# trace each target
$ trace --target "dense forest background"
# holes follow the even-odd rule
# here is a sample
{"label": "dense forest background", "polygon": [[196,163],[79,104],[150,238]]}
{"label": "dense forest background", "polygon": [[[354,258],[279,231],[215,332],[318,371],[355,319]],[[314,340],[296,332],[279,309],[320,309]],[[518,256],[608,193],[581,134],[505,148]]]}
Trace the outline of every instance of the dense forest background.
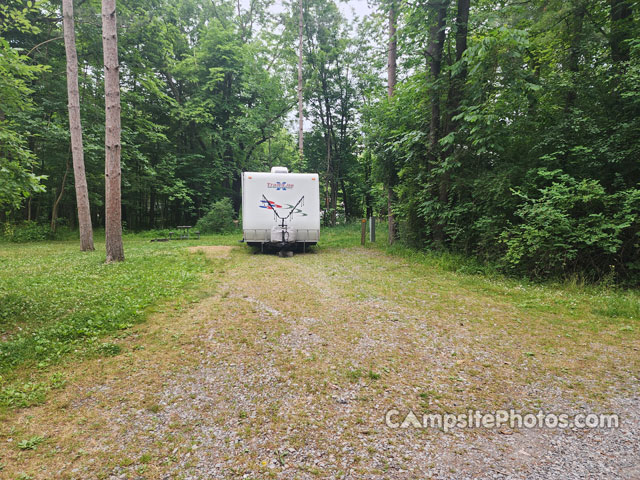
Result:
{"label": "dense forest background", "polygon": [[[636,283],[640,278],[640,41],[639,2],[631,0],[545,0],[515,1],[455,0],[375,1],[372,15],[349,22],[333,0],[304,0],[303,66],[305,118],[304,157],[298,155],[295,125],[297,72],[298,2],[202,0],[119,0],[117,5],[122,106],[122,203],[124,226],[130,230],[165,228],[198,221],[216,201],[228,198],[238,213],[241,172],[283,165],[295,171],[319,171],[327,226],[370,215],[392,218],[392,237],[416,247],[453,250],[496,263],[508,271],[535,277],[579,274],[590,280],[619,280]],[[0,6],[0,216],[6,236],[23,221],[74,228],[77,222],[69,133],[61,9],[59,2],[6,0]],[[75,9],[81,107],[88,188],[94,227],[104,224],[104,88],[99,1],[76,0]],[[392,51],[398,72],[389,72]]]}

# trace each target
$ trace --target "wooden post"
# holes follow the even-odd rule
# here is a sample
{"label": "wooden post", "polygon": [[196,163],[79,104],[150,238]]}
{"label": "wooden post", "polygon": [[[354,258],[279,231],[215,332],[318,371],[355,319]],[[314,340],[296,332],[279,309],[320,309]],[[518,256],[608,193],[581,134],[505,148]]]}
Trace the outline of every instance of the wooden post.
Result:
{"label": "wooden post", "polygon": [[376,240],[375,239],[375,216],[372,215],[370,218],[370,240],[373,244]]}
{"label": "wooden post", "polygon": [[361,245],[365,245],[366,235],[366,219],[362,219],[361,222]]}

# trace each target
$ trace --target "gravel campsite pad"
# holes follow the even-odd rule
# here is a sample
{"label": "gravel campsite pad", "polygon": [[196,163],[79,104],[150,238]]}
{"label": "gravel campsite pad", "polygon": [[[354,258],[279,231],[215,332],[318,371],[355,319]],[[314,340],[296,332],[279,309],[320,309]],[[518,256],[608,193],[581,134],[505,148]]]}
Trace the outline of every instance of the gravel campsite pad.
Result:
{"label": "gravel campsite pad", "polygon": [[[565,305],[552,291],[536,288],[511,295],[506,288],[411,262],[369,248],[324,249],[291,258],[253,254],[245,247],[194,250],[206,256],[212,267],[203,288],[188,305],[159,307],[146,321],[115,340],[123,350],[116,356],[85,360],[68,368],[66,388],[51,393],[46,403],[4,416],[0,434],[0,461],[6,478],[156,478],[208,479],[213,478],[404,478],[510,478],[555,479],[578,478],[640,478],[640,434],[639,343],[637,334],[620,331],[618,322],[589,328],[601,318],[587,307]],[[462,414],[471,409],[486,412],[512,408],[522,413],[619,414],[619,428],[457,428],[448,429],[399,424],[410,410],[421,420],[423,414]],[[41,442],[35,449],[18,447],[18,441],[38,437]],[[552,312],[542,307],[552,303],[557,306]]]}

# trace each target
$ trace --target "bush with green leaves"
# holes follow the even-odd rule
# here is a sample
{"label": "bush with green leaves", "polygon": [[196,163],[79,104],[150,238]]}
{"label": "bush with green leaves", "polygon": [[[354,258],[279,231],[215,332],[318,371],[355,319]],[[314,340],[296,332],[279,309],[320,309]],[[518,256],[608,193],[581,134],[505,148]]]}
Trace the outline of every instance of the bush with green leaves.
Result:
{"label": "bush with green leaves", "polygon": [[589,271],[596,280],[617,271],[628,273],[639,268],[638,247],[640,240],[640,189],[629,189],[611,194],[607,193],[598,180],[588,179],[577,180],[559,170],[551,171],[541,168],[538,172],[540,180],[551,184],[538,189],[535,196],[530,196],[520,191],[513,192],[523,200],[515,214],[521,219],[521,223],[513,225],[501,235],[501,239],[506,247],[505,260],[510,269],[536,277],[553,276],[579,271]]}
{"label": "bush with green leaves", "polygon": [[31,221],[27,221],[17,224],[5,223],[1,232],[3,239],[13,242],[18,243],[51,240],[55,236],[49,227],[49,225],[44,225]]}
{"label": "bush with green leaves", "polygon": [[234,227],[234,211],[230,198],[224,198],[213,203],[207,213],[201,218],[198,221],[195,228],[202,233],[222,233],[231,231]]}

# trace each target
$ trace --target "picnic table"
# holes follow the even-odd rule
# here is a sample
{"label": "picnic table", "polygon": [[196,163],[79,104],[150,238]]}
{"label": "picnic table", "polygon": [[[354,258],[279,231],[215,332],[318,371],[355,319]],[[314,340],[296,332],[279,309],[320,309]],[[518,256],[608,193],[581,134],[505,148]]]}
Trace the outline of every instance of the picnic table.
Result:
{"label": "picnic table", "polygon": [[178,230],[180,239],[189,239],[189,230],[193,227],[191,226],[184,225],[182,226],[177,226],[176,229]]}
{"label": "picnic table", "polygon": [[[190,239],[190,233],[189,231],[193,226],[183,225],[175,227],[177,231],[176,239]],[[176,232],[170,231],[168,240],[173,239],[173,236]],[[200,235],[200,231],[195,231],[194,234],[199,240]]]}
{"label": "picnic table", "polygon": [[[155,242],[162,242],[172,240],[174,239],[174,235],[176,235],[175,240],[184,239],[190,239],[190,230],[192,226],[184,225],[175,227],[178,232],[177,233],[173,231],[168,232],[168,237],[153,239],[150,241]],[[198,240],[200,237],[200,231],[196,231],[192,233]]]}

